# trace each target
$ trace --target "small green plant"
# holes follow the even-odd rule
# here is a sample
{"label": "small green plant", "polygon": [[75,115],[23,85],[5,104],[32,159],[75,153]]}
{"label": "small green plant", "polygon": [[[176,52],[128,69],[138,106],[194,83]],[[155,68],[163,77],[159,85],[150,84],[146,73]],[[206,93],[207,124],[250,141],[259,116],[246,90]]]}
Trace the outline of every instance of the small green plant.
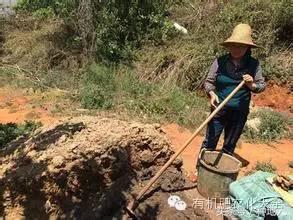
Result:
{"label": "small green plant", "polygon": [[287,124],[285,119],[280,113],[269,110],[262,109],[250,115],[250,119],[259,119],[260,123],[257,126],[257,128],[252,128],[248,126],[245,127],[244,132],[244,136],[250,140],[271,141],[279,139],[285,136],[286,134],[287,128]]}
{"label": "small green plant", "polygon": [[275,166],[270,162],[272,161],[265,161],[261,162],[257,161],[256,165],[250,170],[244,173],[246,174],[243,175],[247,176],[251,175],[258,171],[268,172],[273,173],[277,170]]}
{"label": "small green plant", "polygon": [[116,90],[115,86],[114,77],[114,68],[104,66],[92,65],[85,74],[83,81],[81,90],[80,99],[82,106],[89,109],[110,109],[113,105],[113,96]]}
{"label": "small green plant", "polygon": [[15,123],[0,124],[0,148],[3,148],[7,144],[18,137],[24,135],[29,135],[39,127],[41,126],[41,122],[25,121],[25,123],[19,125]]}
{"label": "small green plant", "polygon": [[46,8],[41,8],[33,12],[33,16],[37,17],[38,18],[49,18],[54,16],[54,12],[52,8],[50,7]]}
{"label": "small green plant", "polygon": [[273,173],[276,171],[276,167],[273,165],[271,161],[266,161],[260,162],[258,160],[254,169],[258,171],[261,171]]}

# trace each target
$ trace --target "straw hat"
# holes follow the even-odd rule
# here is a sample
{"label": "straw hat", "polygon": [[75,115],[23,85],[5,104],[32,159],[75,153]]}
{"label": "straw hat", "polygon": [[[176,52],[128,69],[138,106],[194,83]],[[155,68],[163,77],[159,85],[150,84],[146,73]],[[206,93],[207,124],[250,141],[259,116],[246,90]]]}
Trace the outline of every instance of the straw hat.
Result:
{"label": "straw hat", "polygon": [[231,43],[236,43],[243,44],[247,45],[251,47],[258,47],[252,40],[252,35],[251,37],[252,31],[251,27],[247,24],[238,24],[233,30],[232,34],[227,40],[220,44],[223,46],[226,46],[230,44]]}

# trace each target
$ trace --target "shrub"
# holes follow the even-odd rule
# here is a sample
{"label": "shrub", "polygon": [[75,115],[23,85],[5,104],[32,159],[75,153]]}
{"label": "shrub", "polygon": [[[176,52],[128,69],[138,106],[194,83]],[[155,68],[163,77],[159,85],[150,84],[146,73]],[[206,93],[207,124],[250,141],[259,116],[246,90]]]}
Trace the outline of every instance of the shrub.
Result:
{"label": "shrub", "polygon": [[[171,19],[181,24],[188,29],[188,35],[179,35],[162,46],[151,47],[148,45],[141,50],[139,54],[139,71],[148,79],[163,79],[173,76],[179,86],[194,90],[201,88],[210,66],[215,58],[227,52],[219,44],[230,36],[233,27],[240,23],[248,23],[253,27],[254,41],[263,48],[253,50],[253,56],[260,59],[264,76],[268,79],[276,79],[278,83],[285,83],[292,84],[290,77],[292,70],[292,63],[290,57],[292,57],[292,34],[293,26],[292,22],[293,12],[293,6],[290,0],[262,0],[256,1],[252,0],[244,1],[209,1],[209,4],[205,1],[194,0],[192,1],[183,1],[184,6],[175,6],[171,8]],[[166,63],[166,56],[168,59]]]}
{"label": "shrub", "polygon": [[251,119],[255,118],[259,118],[260,120],[260,124],[256,130],[247,126],[246,126],[244,130],[244,134],[248,139],[255,140],[270,141],[282,138],[286,133],[287,128],[286,130],[287,124],[285,118],[279,113],[275,112],[271,110],[260,110],[254,113],[253,113],[249,116]]}
{"label": "shrub", "polygon": [[92,65],[85,74],[83,79],[80,97],[81,103],[85,108],[92,109],[110,109],[113,105],[113,96],[116,89],[114,79],[114,69],[110,68],[104,66]]}
{"label": "shrub", "polygon": [[118,62],[122,61],[128,63],[134,58],[133,50],[139,47],[142,42],[148,39],[157,42],[164,40],[172,28],[169,23],[165,20],[165,13],[174,0],[130,1],[125,2],[119,1],[95,1],[83,0],[79,1],[75,0],[52,0],[48,1],[40,0],[22,0],[18,2],[17,9],[34,12],[35,15],[43,17],[54,15],[62,17],[79,38],[84,51],[87,55],[91,55],[102,61]]}
{"label": "shrub", "polygon": [[23,124],[19,124],[19,125],[15,123],[0,124],[0,148],[3,148],[7,144],[18,137],[24,135],[29,135],[39,127],[41,126],[41,123],[37,123],[32,121],[25,121],[25,123]]}

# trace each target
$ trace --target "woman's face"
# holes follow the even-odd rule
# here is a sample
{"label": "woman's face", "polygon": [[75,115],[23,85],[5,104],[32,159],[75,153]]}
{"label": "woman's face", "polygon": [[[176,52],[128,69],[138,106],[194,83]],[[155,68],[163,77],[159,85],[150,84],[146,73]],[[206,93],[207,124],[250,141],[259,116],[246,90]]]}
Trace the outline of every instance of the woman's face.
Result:
{"label": "woman's face", "polygon": [[247,45],[239,44],[230,44],[226,46],[226,47],[230,53],[232,57],[236,59],[240,59],[244,56],[247,51],[249,47]]}

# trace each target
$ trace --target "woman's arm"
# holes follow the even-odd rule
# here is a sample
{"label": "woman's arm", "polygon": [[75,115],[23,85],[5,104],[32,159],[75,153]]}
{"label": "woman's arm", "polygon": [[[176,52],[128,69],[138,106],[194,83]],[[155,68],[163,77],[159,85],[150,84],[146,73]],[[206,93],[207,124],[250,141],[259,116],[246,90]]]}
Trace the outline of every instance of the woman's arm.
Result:
{"label": "woman's arm", "polygon": [[217,59],[215,59],[210,69],[204,84],[205,91],[206,91],[209,95],[211,91],[215,91],[215,84],[216,78],[218,67],[218,63]]}
{"label": "woman's arm", "polygon": [[216,102],[217,103],[219,103],[219,101],[218,97],[215,93],[215,86],[216,78],[218,67],[218,63],[217,58],[213,63],[210,69],[207,77],[204,84],[205,91],[207,92],[210,97],[210,103],[213,108],[216,108],[217,106]]}
{"label": "woman's arm", "polygon": [[264,78],[262,74],[262,69],[259,63],[256,70],[255,78],[254,76],[253,82],[249,83],[249,81],[246,85],[250,88],[251,91],[255,93],[259,93],[263,91],[265,88],[266,84]]}

